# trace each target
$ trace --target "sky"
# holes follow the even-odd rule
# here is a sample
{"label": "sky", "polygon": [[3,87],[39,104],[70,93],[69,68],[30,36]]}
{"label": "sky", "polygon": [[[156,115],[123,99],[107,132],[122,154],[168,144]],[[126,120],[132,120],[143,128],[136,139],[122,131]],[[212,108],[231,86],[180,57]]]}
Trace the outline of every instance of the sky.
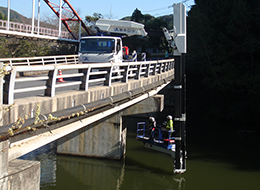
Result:
{"label": "sky", "polygon": [[[86,15],[92,16],[94,12],[101,13],[105,18],[114,19],[120,19],[126,16],[131,16],[133,12],[136,8],[140,10],[143,14],[149,14],[156,17],[159,16],[173,14],[173,8],[168,8],[175,3],[180,3],[185,1],[184,5],[186,6],[186,10],[189,10],[192,5],[194,5],[194,0],[152,0],[154,1],[148,0],[136,0],[126,1],[120,0],[122,1],[116,0],[98,0],[94,1],[84,0],[69,0],[69,2],[78,13],[83,20]],[[33,0],[10,0],[10,7],[17,12],[29,18],[33,17],[32,16],[32,4]],[[46,15],[55,14],[51,10],[43,0],[41,0],[41,11],[40,9],[41,21],[44,17]],[[0,0],[0,6],[4,7],[8,7],[8,0]],[[35,0],[35,15],[37,15],[38,7],[38,0]],[[59,5],[60,0],[48,0],[51,2]]]}

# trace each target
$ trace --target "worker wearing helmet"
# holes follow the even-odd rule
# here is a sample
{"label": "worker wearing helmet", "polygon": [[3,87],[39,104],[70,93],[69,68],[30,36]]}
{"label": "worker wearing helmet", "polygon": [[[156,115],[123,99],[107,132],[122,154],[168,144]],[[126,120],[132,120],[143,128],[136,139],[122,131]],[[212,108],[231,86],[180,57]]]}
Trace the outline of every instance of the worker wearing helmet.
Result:
{"label": "worker wearing helmet", "polygon": [[173,130],[173,122],[172,117],[173,116],[169,115],[167,117],[167,122],[164,123],[165,127],[162,128],[162,133],[164,138],[166,138],[171,137]]}
{"label": "worker wearing helmet", "polygon": [[170,115],[167,116],[167,120],[166,129],[169,131],[173,131],[173,123],[172,116]]}
{"label": "worker wearing helmet", "polygon": [[154,117],[149,117],[149,125],[148,126],[149,130],[153,130],[151,129],[156,127],[156,121]]}
{"label": "worker wearing helmet", "polygon": [[155,130],[156,126],[156,121],[154,117],[149,117],[149,125],[148,126],[150,134],[150,138],[154,137],[153,136],[153,131]]}

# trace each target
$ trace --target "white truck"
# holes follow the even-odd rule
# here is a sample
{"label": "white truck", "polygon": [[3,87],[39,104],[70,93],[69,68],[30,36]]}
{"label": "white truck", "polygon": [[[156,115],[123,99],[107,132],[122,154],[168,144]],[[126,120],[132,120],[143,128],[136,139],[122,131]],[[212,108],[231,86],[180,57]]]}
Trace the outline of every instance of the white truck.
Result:
{"label": "white truck", "polygon": [[[123,60],[123,46],[121,37],[107,36],[87,36],[80,39],[79,48],[79,63],[100,63],[107,62],[105,63],[122,62]],[[131,21],[127,21],[119,20],[121,21],[104,19],[99,19],[96,23],[96,27],[103,32],[108,32],[112,34],[122,35],[129,36],[137,35],[142,36],[148,35],[144,29],[144,25],[142,24]]]}

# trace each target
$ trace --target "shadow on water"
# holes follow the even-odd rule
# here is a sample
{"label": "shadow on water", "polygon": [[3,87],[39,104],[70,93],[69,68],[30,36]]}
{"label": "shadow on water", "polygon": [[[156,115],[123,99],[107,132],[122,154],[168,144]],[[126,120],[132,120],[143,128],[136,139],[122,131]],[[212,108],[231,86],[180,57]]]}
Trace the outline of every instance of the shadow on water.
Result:
{"label": "shadow on water", "polygon": [[194,128],[188,130],[187,135],[187,147],[189,154],[189,160],[212,161],[223,162],[232,165],[232,169],[240,171],[260,172],[260,154],[258,150],[260,143],[259,132],[241,131],[226,131],[227,127],[224,125],[218,125],[214,124],[206,126],[200,126],[200,129],[201,130],[194,130],[195,126],[199,126],[199,125],[191,124]]}

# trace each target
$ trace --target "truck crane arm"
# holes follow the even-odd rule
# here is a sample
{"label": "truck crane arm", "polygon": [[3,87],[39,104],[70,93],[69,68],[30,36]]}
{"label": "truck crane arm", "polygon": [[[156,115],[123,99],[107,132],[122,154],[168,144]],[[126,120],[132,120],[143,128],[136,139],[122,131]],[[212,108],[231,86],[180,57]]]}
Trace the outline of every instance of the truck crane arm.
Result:
{"label": "truck crane arm", "polygon": [[144,28],[144,25],[142,24],[131,21],[118,20],[100,19],[96,22],[96,26],[102,31],[113,33],[121,34],[129,36],[137,35],[140,36],[147,36],[147,33]]}
{"label": "truck crane arm", "polygon": [[176,45],[174,41],[174,40],[176,37],[177,36],[174,29],[170,30],[170,31],[166,28],[164,26],[163,30],[163,34],[164,32],[165,38],[166,38],[168,42],[168,46],[174,48],[172,49],[176,49]]}

